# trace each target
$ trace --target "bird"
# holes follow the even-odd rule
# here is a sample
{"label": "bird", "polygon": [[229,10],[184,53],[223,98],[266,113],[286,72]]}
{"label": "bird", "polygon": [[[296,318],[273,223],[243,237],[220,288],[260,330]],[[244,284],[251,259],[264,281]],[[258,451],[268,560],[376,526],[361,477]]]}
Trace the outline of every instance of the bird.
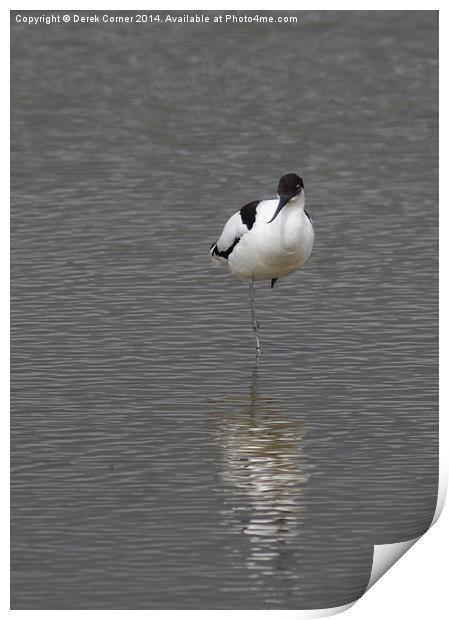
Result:
{"label": "bird", "polygon": [[314,231],[312,219],[305,209],[305,197],[303,179],[295,173],[287,173],[280,178],[277,189],[277,198],[272,198],[253,201],[245,205],[228,219],[218,240],[209,247],[212,260],[227,266],[230,273],[249,283],[252,325],[256,348],[256,359],[260,356],[259,324],[256,317],[254,285],[256,281],[268,280],[272,289],[277,280],[299,269],[307,260],[311,254],[314,240]]}

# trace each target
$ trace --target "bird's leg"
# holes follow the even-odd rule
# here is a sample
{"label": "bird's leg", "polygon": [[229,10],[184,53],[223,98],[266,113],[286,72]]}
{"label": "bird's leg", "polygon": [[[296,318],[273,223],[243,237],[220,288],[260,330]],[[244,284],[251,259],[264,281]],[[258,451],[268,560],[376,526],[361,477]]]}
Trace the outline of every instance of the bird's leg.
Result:
{"label": "bird's leg", "polygon": [[251,280],[250,285],[250,299],[251,303],[252,321],[252,325],[255,338],[256,348],[256,358],[258,358],[260,354],[260,344],[258,335],[259,325],[256,316],[255,305],[254,284],[254,280]]}

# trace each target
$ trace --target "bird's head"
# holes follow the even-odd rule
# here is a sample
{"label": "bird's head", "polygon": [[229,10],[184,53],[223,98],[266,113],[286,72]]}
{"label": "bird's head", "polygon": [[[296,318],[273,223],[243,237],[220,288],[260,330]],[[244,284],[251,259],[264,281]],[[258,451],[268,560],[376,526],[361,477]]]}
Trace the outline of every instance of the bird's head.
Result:
{"label": "bird's head", "polygon": [[277,216],[283,207],[290,201],[299,195],[304,188],[303,179],[294,173],[289,173],[282,176],[278,185],[278,190],[279,202],[275,212],[269,223],[271,223]]}

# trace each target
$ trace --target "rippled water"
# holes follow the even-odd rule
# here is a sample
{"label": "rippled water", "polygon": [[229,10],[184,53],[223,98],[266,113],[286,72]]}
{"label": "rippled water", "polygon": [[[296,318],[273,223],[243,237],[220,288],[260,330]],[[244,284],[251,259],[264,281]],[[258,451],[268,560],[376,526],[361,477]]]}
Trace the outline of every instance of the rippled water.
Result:
{"label": "rippled water", "polygon": [[[362,594],[371,571],[372,545],[408,539],[423,533],[433,517],[437,484],[436,344],[437,309],[437,16],[436,12],[303,12],[297,25],[79,25],[25,26],[12,23],[12,608],[309,608],[342,605]],[[262,361],[255,367],[247,287],[209,264],[208,250],[229,215],[248,201],[273,194],[279,175],[293,169],[303,176],[317,239],[308,265],[270,290],[267,282],[255,287],[262,337]]]}

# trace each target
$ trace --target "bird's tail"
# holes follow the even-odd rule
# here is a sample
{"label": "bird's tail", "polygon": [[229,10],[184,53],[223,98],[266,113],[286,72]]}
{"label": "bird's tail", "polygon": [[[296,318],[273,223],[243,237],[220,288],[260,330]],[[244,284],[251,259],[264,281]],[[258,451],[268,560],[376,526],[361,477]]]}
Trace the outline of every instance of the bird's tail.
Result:
{"label": "bird's tail", "polygon": [[213,263],[217,264],[218,263],[226,265],[227,264],[227,260],[221,256],[220,255],[217,246],[217,241],[210,246],[210,255],[212,259]]}

